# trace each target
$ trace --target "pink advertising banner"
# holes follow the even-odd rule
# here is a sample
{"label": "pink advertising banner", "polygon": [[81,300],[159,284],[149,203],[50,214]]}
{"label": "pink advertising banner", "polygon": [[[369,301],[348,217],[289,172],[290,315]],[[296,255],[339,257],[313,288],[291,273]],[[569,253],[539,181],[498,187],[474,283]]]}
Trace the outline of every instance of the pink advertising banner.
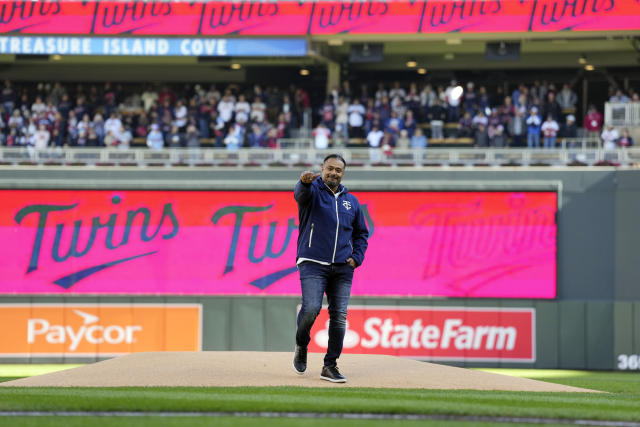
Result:
{"label": "pink advertising banner", "polygon": [[[297,208],[292,192],[174,191],[130,191],[0,190],[0,242],[0,294],[132,294],[211,295],[299,295],[300,287],[295,261],[298,231]],[[363,192],[356,194],[362,204],[370,231],[369,247],[364,264],[356,270],[351,295],[374,296],[424,296],[502,298],[554,298],[556,294],[556,227],[557,195],[553,192]]]}
{"label": "pink advertising banner", "polygon": [[0,33],[99,35],[208,35],[246,35],[251,36],[355,34],[383,35],[387,34],[456,33],[553,32],[562,31],[605,31],[636,30],[640,28],[640,0],[377,0],[355,1],[190,1],[170,2],[163,0],[151,0],[145,1],[26,0],[22,1],[0,1]]}

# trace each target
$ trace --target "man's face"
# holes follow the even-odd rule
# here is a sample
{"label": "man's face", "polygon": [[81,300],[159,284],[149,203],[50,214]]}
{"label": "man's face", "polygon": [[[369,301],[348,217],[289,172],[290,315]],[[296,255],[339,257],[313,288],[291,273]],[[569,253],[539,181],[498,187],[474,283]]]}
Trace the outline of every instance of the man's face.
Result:
{"label": "man's face", "polygon": [[325,184],[334,190],[340,183],[344,174],[344,165],[342,161],[336,158],[330,158],[322,165],[322,179]]}

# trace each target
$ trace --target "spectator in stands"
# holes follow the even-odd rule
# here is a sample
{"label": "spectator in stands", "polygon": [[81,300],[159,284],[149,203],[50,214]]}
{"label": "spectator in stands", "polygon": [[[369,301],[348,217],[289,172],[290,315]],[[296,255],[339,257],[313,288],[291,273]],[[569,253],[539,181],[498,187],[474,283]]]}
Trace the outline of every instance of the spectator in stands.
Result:
{"label": "spectator in stands", "polygon": [[485,111],[486,111],[486,109],[490,107],[490,104],[488,95],[485,87],[481,86],[478,91],[477,100],[478,106],[478,110]]}
{"label": "spectator in stands", "polygon": [[185,138],[185,143],[186,147],[191,148],[196,148],[200,147],[200,133],[198,129],[194,123],[188,123],[186,130]]}
{"label": "spectator in stands", "polygon": [[408,149],[410,145],[410,140],[408,132],[406,129],[401,129],[395,143],[395,148],[403,150],[404,149]]}
{"label": "spectator in stands", "polygon": [[178,148],[183,146],[184,142],[182,138],[182,134],[180,132],[180,128],[174,124],[169,132],[165,137],[165,146],[173,148]]}
{"label": "spectator in stands", "polygon": [[529,114],[526,119],[527,129],[527,144],[528,148],[537,147],[535,148],[540,148],[540,133],[542,121],[540,116],[539,116],[537,107],[532,107]]}
{"label": "spectator in stands", "polygon": [[524,136],[526,135],[527,129],[526,121],[524,112],[525,112],[524,108],[520,107],[516,107],[514,110],[514,115],[510,122],[508,126],[509,132],[512,137],[513,141],[512,146],[517,147],[524,147]]}
{"label": "spectator in stands", "polygon": [[465,138],[472,137],[474,131],[473,126],[473,119],[471,115],[470,111],[465,111],[464,115],[460,120],[458,124],[458,137],[463,137]]}
{"label": "spectator in stands", "polygon": [[335,107],[330,97],[327,97],[323,105],[320,109],[319,113],[320,119],[325,126],[331,130],[334,126],[334,117]]}
{"label": "spectator in stands", "polygon": [[[110,131],[114,134],[117,133],[122,125],[122,122],[120,118],[116,113],[117,112],[112,112],[109,117],[104,124],[104,129],[106,133]],[[71,119],[71,115],[75,116],[75,112],[70,110],[70,121]]]}
{"label": "spectator in stands", "polygon": [[402,123],[403,129],[407,130],[407,131],[409,138],[412,137],[414,133],[417,126],[417,124],[414,111],[410,109],[406,111],[404,120],[402,120]]}
{"label": "spectator in stands", "polygon": [[458,86],[456,80],[451,80],[450,84],[445,91],[445,99],[448,107],[447,110],[447,122],[457,122],[459,119],[459,114],[460,100],[463,94],[458,92],[457,88]]}
{"label": "spectator in stands", "polygon": [[290,131],[288,121],[287,123],[286,116],[282,113],[280,113],[278,117],[278,122],[276,128],[276,132],[275,137],[279,139],[282,138],[290,138]]}
{"label": "spectator in stands", "polygon": [[[575,121],[575,116],[571,114],[566,116],[566,123],[561,127],[559,135],[563,138],[572,139],[577,138],[577,127]],[[570,142],[568,147],[572,147],[576,144],[574,142]]]}
{"label": "spectator in stands", "polygon": [[625,103],[629,102],[629,97],[625,95],[623,91],[622,90],[618,88],[615,93],[609,100],[609,102],[614,103]]}
{"label": "spectator in stands", "polygon": [[498,148],[503,148],[507,146],[507,141],[506,137],[504,133],[504,128],[502,124],[498,124],[495,128],[494,126],[493,135],[490,141],[490,146]]}
{"label": "spectator in stands", "polygon": [[410,144],[411,148],[418,149],[425,149],[428,145],[428,141],[426,137],[423,133],[422,129],[418,127],[415,131],[413,136],[412,136]]}
{"label": "spectator in stands", "polygon": [[446,120],[446,111],[441,104],[439,99],[435,99],[433,106],[429,110],[427,115],[427,119],[429,120],[431,132],[430,139],[443,139],[444,137],[443,132],[444,120]]}
{"label": "spectator in stands", "polygon": [[[542,111],[542,116],[547,118],[550,114],[555,121],[560,121],[564,110],[556,100],[555,93],[550,91],[547,95],[547,100],[544,105]],[[564,113],[567,114],[574,114],[572,113]]]}
{"label": "spectator in stands", "polygon": [[278,146],[278,131],[276,128],[272,128],[267,131],[266,137],[263,139],[262,143],[264,148],[277,148]]}
{"label": "spectator in stands", "polygon": [[348,113],[349,105],[347,101],[340,95],[337,102],[335,116],[336,116],[335,123],[335,131],[334,135],[337,140],[347,141],[349,136],[348,131]]}
{"label": "spectator in stands", "polygon": [[349,138],[364,138],[364,115],[366,111],[364,107],[360,103],[359,99],[354,99],[348,109],[349,134]]}
{"label": "spectator in stands", "polygon": [[614,150],[616,147],[616,143],[619,137],[619,133],[611,124],[607,124],[604,131],[602,132],[601,137],[603,144],[603,148],[606,150]]}
{"label": "spectator in stands", "polygon": [[68,145],[73,146],[77,144],[78,131],[77,126],[77,121],[75,113],[73,110],[70,110],[68,114],[67,125],[67,130],[66,128],[67,133]]}
{"label": "spectator in stands", "polygon": [[[405,105],[407,108],[407,112],[411,111],[413,115],[417,115],[420,110],[420,95],[418,92],[417,84],[411,82],[409,90],[404,100]],[[408,133],[412,134],[411,132]]]}
{"label": "spectator in stands", "polygon": [[427,121],[427,115],[430,109],[434,104],[437,99],[437,95],[433,88],[431,84],[427,84],[423,89],[420,94],[420,102],[421,110],[420,121]]}
{"label": "spectator in stands", "polygon": [[630,135],[629,130],[625,128],[625,129],[622,130],[622,133],[618,141],[619,146],[623,148],[627,148],[633,146],[634,142],[632,137]]}
{"label": "spectator in stands", "polygon": [[251,131],[248,136],[248,144],[250,148],[262,148],[264,145],[264,140],[266,136],[262,128],[255,122],[251,127]]}
{"label": "spectator in stands", "polygon": [[[576,110],[577,99],[577,95],[572,91],[569,84],[565,83],[562,90],[557,94],[556,100],[561,109],[561,113],[565,116],[569,114],[575,114]],[[559,120],[559,117],[555,118]]]}
{"label": "spectator in stands", "polygon": [[391,115],[392,108],[387,97],[383,97],[381,101],[375,104],[375,111],[378,115],[378,119],[379,119],[381,123],[386,123],[389,119]]}
{"label": "spectator in stands", "polygon": [[329,140],[331,135],[331,131],[324,122],[320,122],[317,127],[313,130],[314,144],[314,148],[321,150],[327,149],[329,146]]}
{"label": "spectator in stands", "polygon": [[465,111],[469,113],[472,117],[475,113],[477,108],[477,95],[475,91],[473,82],[468,82],[466,90],[463,97],[464,101],[464,107]]}
{"label": "spectator in stands", "polygon": [[117,148],[121,150],[127,150],[130,148],[133,138],[131,131],[123,125],[122,125],[118,133],[118,143]]}
{"label": "spectator in stands", "polygon": [[4,80],[4,86],[0,95],[1,102],[7,112],[13,111],[15,103],[15,93],[10,80]]}
{"label": "spectator in stands", "polygon": [[177,102],[172,115],[174,118],[173,125],[177,127],[180,133],[185,133],[187,124],[188,123],[187,116],[188,111],[186,106],[184,105],[184,101],[181,99],[177,101]]}
{"label": "spectator in stands", "polygon": [[584,126],[587,131],[589,139],[590,138],[596,139],[600,137],[600,133],[602,126],[603,122],[603,118],[602,114],[598,111],[594,105],[590,105],[589,110],[584,120]]}
{"label": "spectator in stands", "polygon": [[383,98],[388,98],[389,94],[387,90],[386,90],[383,82],[378,82],[377,87],[377,89],[375,93],[375,99],[376,103],[380,103]]}
{"label": "spectator in stands", "polygon": [[489,122],[488,118],[485,115],[485,114],[484,110],[479,110],[478,112],[472,120],[472,126],[475,130],[476,129],[481,125],[485,126],[485,128],[488,126]]}
{"label": "spectator in stands", "polygon": [[375,163],[381,161],[382,157],[381,153],[381,149],[382,141],[384,137],[384,133],[377,125],[373,125],[372,129],[368,134],[366,138],[369,146],[370,160]]}
{"label": "spectator in stands", "polygon": [[147,112],[151,109],[152,105],[158,101],[158,96],[157,92],[152,89],[151,86],[147,86],[144,92],[142,93],[141,98],[143,105],[144,110]]}
{"label": "spectator in stands", "polygon": [[114,132],[110,130],[108,131],[107,131],[104,139],[104,143],[105,147],[110,148],[114,147],[118,145],[118,142],[117,135],[113,133]]}
{"label": "spectator in stands", "polygon": [[391,145],[395,146],[396,139],[398,138],[400,130],[404,129],[404,124],[402,120],[396,111],[392,111],[390,118],[386,122],[384,126],[384,131],[389,133],[393,141]]}
{"label": "spectator in stands", "polygon": [[553,115],[549,114],[545,122],[541,126],[541,130],[544,137],[544,148],[555,148],[556,144],[556,138],[559,131],[559,124],[555,121]]}
{"label": "spectator in stands", "polygon": [[489,137],[487,132],[487,128],[483,124],[479,124],[475,132],[474,137],[474,147],[485,148],[489,146]]}
{"label": "spectator in stands", "polygon": [[251,111],[251,106],[246,100],[244,95],[240,94],[236,103],[234,107],[235,120],[242,118],[246,122],[248,122]]}
{"label": "spectator in stands", "polygon": [[151,125],[151,130],[148,134],[146,139],[146,143],[149,148],[156,150],[162,150],[164,146],[164,137],[160,129],[159,125],[155,123]]}
{"label": "spectator in stands", "polygon": [[242,139],[240,135],[240,131],[238,127],[234,126],[231,126],[228,134],[224,139],[224,143],[226,146],[228,151],[237,151],[242,145]]}
{"label": "spectator in stands", "polygon": [[50,133],[44,124],[40,124],[38,130],[34,134],[33,139],[34,137],[34,145],[35,149],[41,150],[47,148],[49,144],[50,138]]}
{"label": "spectator in stands", "polygon": [[86,142],[86,146],[91,147],[96,147],[100,146],[100,143],[97,135],[94,129],[90,128],[88,136],[87,134]]}
{"label": "spectator in stands", "polygon": [[218,104],[217,109],[220,117],[225,124],[225,126],[230,125],[233,115],[235,108],[234,102],[232,100],[230,91],[227,91],[223,97]]}

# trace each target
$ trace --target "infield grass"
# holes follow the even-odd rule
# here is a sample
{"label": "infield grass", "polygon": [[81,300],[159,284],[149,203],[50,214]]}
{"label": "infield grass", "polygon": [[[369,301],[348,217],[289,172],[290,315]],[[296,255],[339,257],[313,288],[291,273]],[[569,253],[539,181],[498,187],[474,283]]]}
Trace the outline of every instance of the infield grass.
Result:
{"label": "infield grass", "polygon": [[[285,412],[423,414],[530,417],[627,421],[640,421],[640,374],[631,372],[547,371],[533,370],[486,370],[495,373],[516,375],[551,382],[604,391],[609,393],[543,393],[453,390],[346,389],[337,385],[333,388],[264,387],[206,388],[0,388],[0,411],[95,411],[246,412]],[[83,423],[81,417],[37,417],[35,418],[0,418],[0,424],[16,426],[64,426],[87,425],[98,426],[147,425],[162,426],[185,425],[175,418],[136,418],[118,421],[114,418],[91,418],[91,424]],[[272,419],[230,418],[220,417],[214,419],[216,425],[243,425],[264,427],[274,425],[316,426],[330,424],[334,426],[395,425],[393,421],[352,420]],[[400,421],[405,425],[453,426],[462,422],[418,421]],[[190,418],[187,425],[202,426],[206,419]],[[0,375],[7,375],[0,365]]]}

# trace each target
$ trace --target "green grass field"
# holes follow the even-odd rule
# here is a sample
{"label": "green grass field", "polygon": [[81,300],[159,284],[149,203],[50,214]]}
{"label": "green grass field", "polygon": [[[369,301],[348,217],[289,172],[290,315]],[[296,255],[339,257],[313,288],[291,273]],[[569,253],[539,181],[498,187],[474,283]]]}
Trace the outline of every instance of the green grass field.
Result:
{"label": "green grass field", "polygon": [[[180,388],[0,388],[0,411],[64,411],[201,412],[307,412],[331,414],[339,413],[356,414],[412,414],[458,416],[523,417],[640,422],[640,378],[638,373],[540,370],[486,370],[492,372],[604,391],[608,393],[546,393],[426,390],[368,389],[326,388],[310,389],[296,387]],[[120,426],[125,425],[148,426],[211,425],[212,418],[146,417],[43,417],[0,417],[0,425],[23,426]],[[495,423],[464,422],[460,420],[372,420],[312,418],[274,418],[228,417],[216,416],[214,425],[271,426],[317,426],[330,424],[334,426],[384,426],[405,425],[412,426],[495,425]],[[45,366],[33,365],[0,365],[0,380],[8,380],[61,368],[60,365]],[[499,423],[502,426],[518,424]]]}

